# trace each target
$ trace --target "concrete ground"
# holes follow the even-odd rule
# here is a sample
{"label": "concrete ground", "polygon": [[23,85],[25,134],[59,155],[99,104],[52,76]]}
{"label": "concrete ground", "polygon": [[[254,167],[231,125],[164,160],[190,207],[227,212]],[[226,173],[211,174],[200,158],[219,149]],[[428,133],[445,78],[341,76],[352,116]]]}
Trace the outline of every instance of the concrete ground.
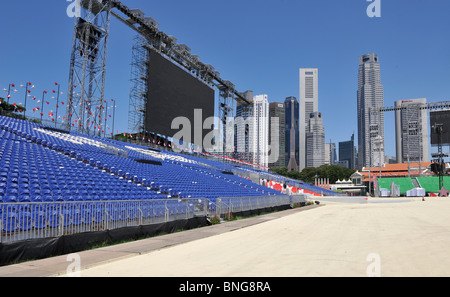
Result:
{"label": "concrete ground", "polygon": [[[354,276],[358,277],[375,276],[450,276],[450,261],[447,250],[450,245],[450,198],[401,198],[391,199],[390,198],[343,200],[322,199],[320,206],[306,207],[206,227],[79,253],[74,258],[65,256],[14,265],[0,268],[0,276],[64,276],[73,263],[80,263],[81,269],[79,275],[83,277],[179,276],[222,277],[321,277],[334,276],[339,277]],[[78,257],[79,262],[72,262]]]}

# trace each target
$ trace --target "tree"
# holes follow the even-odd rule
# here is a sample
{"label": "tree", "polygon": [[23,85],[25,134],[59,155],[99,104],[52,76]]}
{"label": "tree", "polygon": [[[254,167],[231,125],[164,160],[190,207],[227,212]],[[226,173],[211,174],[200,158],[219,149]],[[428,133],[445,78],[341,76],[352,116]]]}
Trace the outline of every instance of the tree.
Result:
{"label": "tree", "polygon": [[25,107],[24,107],[20,105],[7,103],[4,99],[5,98],[0,97],[0,110],[3,110],[9,112],[18,112],[26,110]]}
{"label": "tree", "polygon": [[272,170],[274,173],[311,184],[314,184],[316,178],[329,179],[330,183],[336,183],[337,180],[345,180],[349,179],[351,175],[356,171],[351,169],[346,168],[336,165],[323,165],[317,168],[310,167],[302,169],[302,172],[294,171],[289,172],[287,168],[278,168]]}
{"label": "tree", "polygon": [[314,184],[315,180],[315,178],[318,174],[318,172],[317,168],[309,167],[303,169],[300,175],[300,179],[305,182],[307,183]]}
{"label": "tree", "polygon": [[277,174],[283,176],[287,176],[288,172],[288,170],[285,166],[285,168],[273,168],[272,171]]}
{"label": "tree", "polygon": [[318,176],[321,178],[327,178],[331,181],[329,182],[335,184],[337,180],[345,180],[349,179],[351,175],[356,171],[351,169],[350,169],[336,165],[323,165],[318,168],[317,167],[318,172]]}

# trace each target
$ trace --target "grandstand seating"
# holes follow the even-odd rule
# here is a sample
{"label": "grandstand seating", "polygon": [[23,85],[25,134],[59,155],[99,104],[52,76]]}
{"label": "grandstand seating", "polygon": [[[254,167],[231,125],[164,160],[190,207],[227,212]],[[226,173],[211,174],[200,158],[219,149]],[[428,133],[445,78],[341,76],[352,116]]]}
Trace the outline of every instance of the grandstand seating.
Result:
{"label": "grandstand seating", "polygon": [[400,193],[401,195],[405,195],[407,191],[408,191],[415,188],[411,180],[411,178],[407,177],[405,178],[379,178],[378,180],[378,184],[380,189],[390,189],[391,185],[392,181],[393,182],[399,187]]}
{"label": "grandstand seating", "polygon": [[[212,201],[220,197],[251,197],[277,195],[284,195],[279,191],[263,186],[236,175],[222,173],[221,170],[231,170],[237,168],[230,164],[168,152],[159,152],[141,146],[79,133],[58,130],[36,123],[0,116],[0,202],[5,206],[0,209],[1,223],[4,231],[25,230],[29,229],[32,221],[35,228],[56,227],[59,223],[58,214],[69,217],[63,222],[75,225],[87,220],[87,216],[94,220],[102,220],[105,204],[99,204],[99,209],[60,209],[49,209],[48,203],[57,202],[104,201],[126,201],[176,198],[206,198]],[[127,209],[127,217],[133,216],[133,209]],[[17,210],[16,203],[24,203]],[[47,213],[44,219],[43,204]],[[153,212],[162,212],[154,208]]]}
{"label": "grandstand seating", "polygon": [[[440,189],[439,188],[439,177],[433,176],[429,176],[431,177],[416,177],[421,187],[425,189],[427,193],[438,193]],[[444,176],[444,186],[446,189],[450,189],[450,177],[448,176]]]}
{"label": "grandstand seating", "polygon": [[[392,178],[379,178],[378,182],[380,189],[390,189],[391,182],[394,182],[400,189],[400,194],[405,196],[406,192],[415,188],[419,185],[419,187],[424,189],[426,193],[438,193],[440,189],[439,188],[439,177],[435,176],[424,176],[420,177],[414,177]],[[450,176],[444,176],[444,186],[446,189],[450,189]],[[413,184],[416,183],[416,186]]]}

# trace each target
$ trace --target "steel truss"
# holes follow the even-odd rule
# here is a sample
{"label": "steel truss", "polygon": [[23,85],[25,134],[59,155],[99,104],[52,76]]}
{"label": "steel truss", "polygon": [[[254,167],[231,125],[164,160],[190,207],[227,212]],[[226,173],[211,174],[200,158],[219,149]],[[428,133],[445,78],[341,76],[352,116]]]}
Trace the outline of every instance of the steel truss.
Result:
{"label": "steel truss", "polygon": [[223,139],[223,155],[231,156],[234,151],[234,122],[232,126],[227,126],[230,124],[227,120],[231,118],[234,119],[234,100],[233,96],[231,92],[234,88],[231,82],[226,82],[229,86],[219,88],[219,114],[220,122],[219,127],[222,127]]}
{"label": "steel truss", "polygon": [[102,135],[104,112],[104,95],[106,71],[106,65],[111,7],[111,3],[107,1],[85,0],[81,2],[81,16],[76,18],[73,39],[70,68],[69,81],[68,100],[66,112],[66,127],[69,131],[72,127],[76,127],[78,131],[101,136]]}
{"label": "steel truss", "polygon": [[[158,23],[149,17],[145,17],[141,10],[129,8],[117,0],[80,0],[84,16],[76,19],[69,80],[69,104],[67,108],[67,117],[66,127],[70,130],[74,125],[72,118],[79,120],[78,127],[79,131],[89,132],[93,125],[100,128],[103,109],[107,46],[109,31],[110,15],[114,16],[119,20],[134,30],[146,41],[146,45],[171,60],[196,77],[212,87],[216,87],[220,92],[220,116],[222,121],[233,112],[233,100],[243,104],[251,104],[240,92],[236,91],[234,85],[228,81],[222,79],[219,72],[215,70],[213,66],[203,63],[197,55],[191,54],[189,46],[182,44],[178,44],[176,38],[168,35],[158,29]],[[137,112],[141,106],[143,101],[138,98],[139,95],[132,90],[130,94],[130,99],[133,110],[130,114],[129,126],[135,130],[142,129],[143,118]],[[99,117],[93,116],[92,107],[97,105],[101,107]],[[145,62],[134,56],[132,63]],[[137,83],[135,73],[132,73],[132,84]],[[137,48],[133,48],[133,52],[138,56]]]}
{"label": "steel truss", "polygon": [[[410,104],[405,106],[399,107],[386,107],[368,108],[369,112],[369,124],[371,131],[370,137],[375,143],[377,138],[379,138],[379,126],[381,114],[385,112],[403,110],[407,110],[411,113],[417,113],[423,110],[435,110],[450,109],[450,101],[443,101],[441,102],[435,102],[424,104]],[[414,121],[414,122],[408,121],[408,131],[405,132],[408,137],[415,137],[419,139],[419,146],[421,146],[422,132],[423,134],[422,128],[421,130],[422,125],[420,121],[418,122]],[[407,147],[407,154],[409,157],[409,144]],[[419,153],[419,165],[421,161],[420,158],[421,153]],[[441,155],[442,154],[441,149],[443,148],[439,147]],[[439,159],[439,163],[441,163],[443,159]]]}
{"label": "steel truss", "polygon": [[132,51],[131,74],[131,83],[129,107],[128,128],[131,133],[137,133],[138,140],[140,138],[140,134],[144,129],[147,98],[147,93],[148,83],[147,79],[148,75],[148,50],[146,46],[146,40],[140,35],[135,35]]}

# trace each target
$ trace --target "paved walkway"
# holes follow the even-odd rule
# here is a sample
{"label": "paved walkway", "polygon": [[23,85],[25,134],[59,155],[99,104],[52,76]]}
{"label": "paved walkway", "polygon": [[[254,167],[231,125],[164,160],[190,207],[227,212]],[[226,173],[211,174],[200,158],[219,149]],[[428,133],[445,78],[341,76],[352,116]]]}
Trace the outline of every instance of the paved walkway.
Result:
{"label": "paved walkway", "polygon": [[[450,198],[426,198],[426,200],[405,198],[385,199],[370,199],[364,203],[340,203],[325,201],[319,206],[300,208],[222,224],[84,252],[78,253],[82,269],[80,275],[84,277],[111,276],[175,276],[244,277],[347,276],[450,276],[450,261],[447,250],[450,245]],[[49,276],[64,275],[70,263],[66,255],[45,260],[24,263],[0,268],[0,276]]]}

